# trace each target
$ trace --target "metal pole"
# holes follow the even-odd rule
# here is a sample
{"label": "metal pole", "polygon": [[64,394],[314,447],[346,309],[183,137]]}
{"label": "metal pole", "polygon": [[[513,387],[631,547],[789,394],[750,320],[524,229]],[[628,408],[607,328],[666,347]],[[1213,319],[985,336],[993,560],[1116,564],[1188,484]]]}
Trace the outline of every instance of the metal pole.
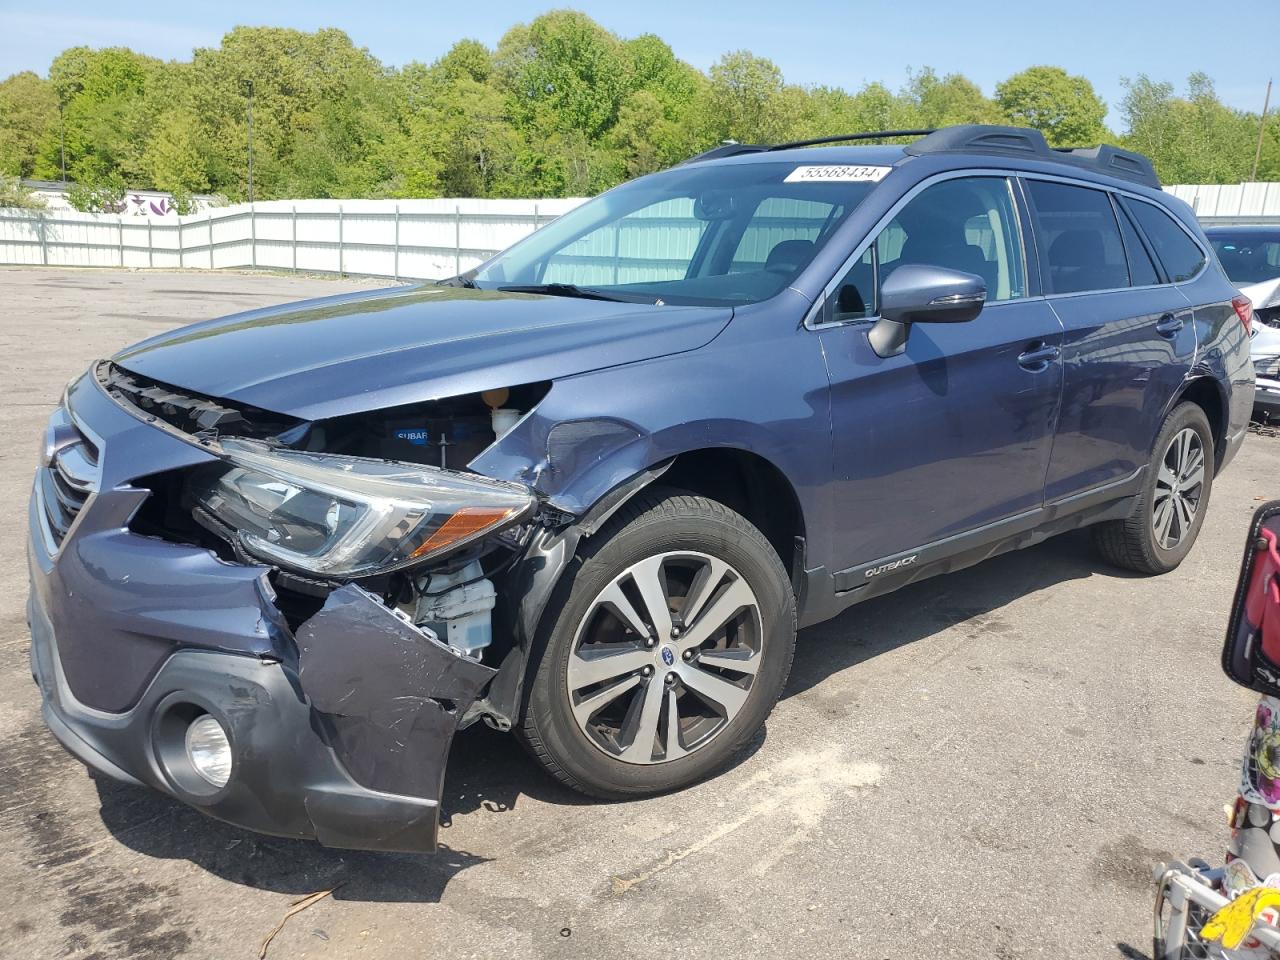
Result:
{"label": "metal pole", "polygon": [[208,236],[209,270],[214,269],[214,253],[213,222],[212,212],[209,212],[207,222]]}
{"label": "metal pole", "polygon": [[256,254],[256,217],[254,205],[250,203],[251,253],[251,266],[256,269],[257,265]]}
{"label": "metal pole", "polygon": [[294,273],[297,274],[297,212],[296,205],[292,207],[292,268]]}
{"label": "metal pole", "polygon": [[338,206],[338,241],[339,273],[340,277],[345,275],[344,266],[344,238],[343,215],[343,209],[341,203]]}
{"label": "metal pole", "polygon": [[178,237],[179,268],[185,268],[184,241],[183,234],[184,228],[181,215],[179,215],[177,233]]}
{"label": "metal pole", "polygon": [[398,203],[394,209],[394,244],[393,267],[393,277],[397,282],[399,279],[400,237],[400,209]]}
{"label": "metal pole", "polygon": [[1269,78],[1264,100],[1264,104],[1260,120],[1258,141],[1252,168],[1251,181],[1256,181],[1258,169],[1263,142],[1266,118],[1269,107],[1269,103],[1272,86],[1272,82]]}
{"label": "metal pole", "polygon": [[461,219],[460,206],[455,204],[455,275],[461,275],[460,261],[461,257]]}
{"label": "metal pole", "polygon": [[65,125],[64,112],[65,106],[60,99],[58,107],[60,122],[60,145],[61,167],[61,181],[65,185],[67,181],[65,150]]}
{"label": "metal pole", "polygon": [[253,105],[254,83],[251,78],[244,81],[247,98],[247,148],[248,170],[248,201],[251,205],[254,200],[253,155]]}
{"label": "metal pole", "polygon": [[118,246],[119,264],[122,268],[124,264],[123,219],[122,215],[118,215]]}
{"label": "metal pole", "polygon": [[42,255],[42,264],[47,266],[49,262],[48,255],[47,230],[47,224],[43,214],[38,214],[37,219]]}
{"label": "metal pole", "polygon": [[535,232],[540,228],[539,205],[535,202],[533,209],[534,230]]}

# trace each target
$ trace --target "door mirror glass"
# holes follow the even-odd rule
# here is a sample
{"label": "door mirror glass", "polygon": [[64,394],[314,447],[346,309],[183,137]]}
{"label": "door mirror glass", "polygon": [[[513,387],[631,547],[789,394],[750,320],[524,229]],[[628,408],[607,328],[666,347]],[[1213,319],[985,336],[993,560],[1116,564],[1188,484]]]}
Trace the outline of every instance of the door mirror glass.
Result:
{"label": "door mirror glass", "polygon": [[1280,548],[1280,500],[1262,505],[1254,515],[1233,603],[1222,658],[1223,669],[1232,680],[1249,689],[1271,696],[1280,696]]}

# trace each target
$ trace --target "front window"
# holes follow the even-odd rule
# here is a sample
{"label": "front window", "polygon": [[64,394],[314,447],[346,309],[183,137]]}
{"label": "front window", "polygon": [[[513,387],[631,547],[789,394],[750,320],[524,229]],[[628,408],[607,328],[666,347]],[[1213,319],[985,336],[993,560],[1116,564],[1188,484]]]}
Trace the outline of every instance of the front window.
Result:
{"label": "front window", "polygon": [[980,276],[986,284],[988,303],[1026,297],[1025,272],[1017,216],[1007,179],[995,177],[969,177],[944,180],[924,189],[898,212],[840,282],[828,316],[833,321],[859,320],[877,314],[880,286],[899,265],[918,264],[944,267]]}
{"label": "front window", "polygon": [[[497,257],[469,279],[484,290],[562,285],[611,299],[695,305],[739,305],[766,300],[789,286],[874,186],[886,168],[818,167],[790,162],[757,162],[673,169],[626,184],[582,205]],[[797,176],[806,169],[825,171],[819,175]]]}
{"label": "front window", "polygon": [[1280,232],[1273,234],[1263,234],[1242,232],[1238,234],[1226,234],[1214,231],[1210,241],[1229,279],[1238,286],[1258,283],[1280,278]]}

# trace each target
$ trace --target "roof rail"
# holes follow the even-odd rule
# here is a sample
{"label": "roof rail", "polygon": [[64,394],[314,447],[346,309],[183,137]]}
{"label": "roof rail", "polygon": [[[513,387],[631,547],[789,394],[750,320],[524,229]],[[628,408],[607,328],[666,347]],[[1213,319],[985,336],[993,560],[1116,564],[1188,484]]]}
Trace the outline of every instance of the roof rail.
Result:
{"label": "roof rail", "polygon": [[830,136],[783,143],[766,147],[766,151],[775,151],[836,143],[904,137],[922,137],[936,132],[932,127],[925,129],[909,129],[859,133]]}
{"label": "roof rail", "polygon": [[1144,184],[1158,189],[1161,185],[1150,160],[1143,155],[1108,145],[1086,148],[1050,148],[1042,133],[1037,129],[989,125],[960,125],[940,129],[904,147],[905,153],[920,156],[942,153],[973,153],[1005,156],[1014,155],[1054,162],[1065,163]]}
{"label": "roof rail", "polygon": [[770,145],[740,144],[733,141],[726,141],[717,146],[688,158],[678,165],[728,157],[749,153],[761,152],[771,149]]}

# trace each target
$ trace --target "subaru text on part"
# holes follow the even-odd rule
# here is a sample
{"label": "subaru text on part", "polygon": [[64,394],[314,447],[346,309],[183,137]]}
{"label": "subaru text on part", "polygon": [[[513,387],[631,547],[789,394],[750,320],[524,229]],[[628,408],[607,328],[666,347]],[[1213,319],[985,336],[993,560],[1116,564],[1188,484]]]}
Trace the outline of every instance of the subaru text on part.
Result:
{"label": "subaru text on part", "polygon": [[232,824],[345,848],[433,850],[445,763],[455,730],[479,720],[517,733],[544,767],[570,786],[597,797],[626,798],[682,787],[719,769],[760,729],[786,683],[798,627],[819,622],[862,600],[1089,523],[1105,559],[1145,574],[1172,570],[1188,553],[1204,520],[1214,476],[1240,447],[1253,399],[1249,304],[1229,283],[1187,206],[1163,193],[1146,158],[1111,148],[1054,152],[1037,132],[992,126],[833,138],[916,137],[907,146],[728,145],[590,200],[477,269],[446,281],[259,310],[159,335],[98,363],[71,384],[49,423],[30,507],[31,654],[49,728],[84,763],[119,780],[150,785]]}

